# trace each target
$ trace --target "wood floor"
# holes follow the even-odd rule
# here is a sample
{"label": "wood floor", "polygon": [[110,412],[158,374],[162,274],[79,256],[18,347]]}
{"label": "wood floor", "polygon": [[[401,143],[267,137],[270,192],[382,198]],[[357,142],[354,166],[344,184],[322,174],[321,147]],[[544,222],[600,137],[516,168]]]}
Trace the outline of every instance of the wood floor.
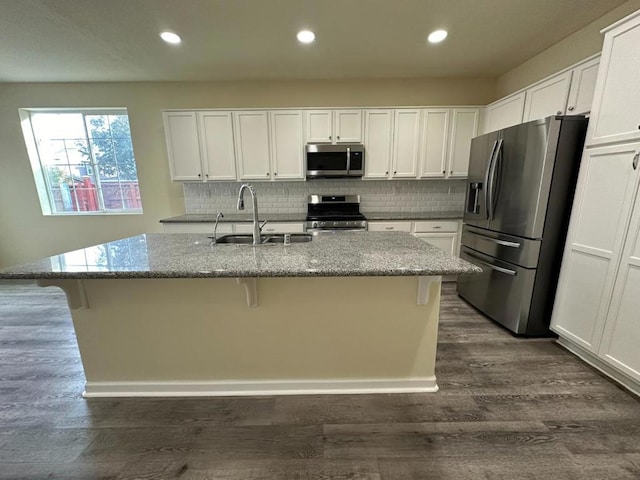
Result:
{"label": "wood floor", "polygon": [[248,397],[201,399],[148,399],[86,400],[80,397],[84,381],[71,322],[63,295],[58,289],[0,283],[0,479],[227,479],[456,479],[605,480],[640,479],[640,401],[546,339],[518,339],[487,320],[457,298],[451,285],[444,287],[437,368],[439,394],[389,395]]}

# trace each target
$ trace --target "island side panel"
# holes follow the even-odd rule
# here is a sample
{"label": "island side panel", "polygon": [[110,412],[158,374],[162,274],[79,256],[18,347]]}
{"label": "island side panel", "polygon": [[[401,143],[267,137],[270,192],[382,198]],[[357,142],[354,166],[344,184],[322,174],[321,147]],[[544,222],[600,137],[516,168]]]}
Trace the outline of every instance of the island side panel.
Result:
{"label": "island side panel", "polygon": [[170,395],[171,382],[228,382],[236,386],[244,383],[286,381],[293,385],[307,381],[331,382],[369,380],[375,381],[432,379],[433,385],[440,296],[440,281],[431,282],[429,304],[420,306],[417,301],[418,277],[334,277],[330,278],[258,278],[258,307],[247,307],[245,289],[233,279],[117,279],[85,280],[85,286],[90,308],[71,311],[88,384],[131,382],[126,388],[135,393],[147,383],[155,385],[165,384]]}

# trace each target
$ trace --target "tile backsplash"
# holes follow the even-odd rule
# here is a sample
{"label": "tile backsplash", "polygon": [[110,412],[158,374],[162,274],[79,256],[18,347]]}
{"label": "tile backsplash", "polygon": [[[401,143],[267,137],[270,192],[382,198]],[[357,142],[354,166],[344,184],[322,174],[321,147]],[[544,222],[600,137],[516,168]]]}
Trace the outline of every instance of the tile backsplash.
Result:
{"label": "tile backsplash", "polygon": [[[306,213],[307,199],[309,194],[359,194],[361,198],[361,211],[366,214],[368,212],[424,212],[463,212],[466,180],[385,180],[369,181],[349,179],[323,180],[280,182],[254,182],[258,197],[260,211],[264,213]],[[218,182],[214,183],[184,183],[185,208],[187,214],[212,214],[218,212],[235,212],[237,196],[241,182]]]}

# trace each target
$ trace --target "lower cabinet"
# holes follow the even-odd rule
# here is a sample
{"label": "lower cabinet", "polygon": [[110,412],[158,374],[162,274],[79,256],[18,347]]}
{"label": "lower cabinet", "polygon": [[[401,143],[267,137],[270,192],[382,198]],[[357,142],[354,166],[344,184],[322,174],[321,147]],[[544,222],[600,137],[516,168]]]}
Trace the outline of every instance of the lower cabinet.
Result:
{"label": "lower cabinet", "polygon": [[460,224],[459,220],[447,220],[443,221],[372,221],[368,222],[368,230],[378,232],[404,232],[411,233],[418,238],[439,248],[451,254],[456,255],[459,249],[459,237],[458,232]]}

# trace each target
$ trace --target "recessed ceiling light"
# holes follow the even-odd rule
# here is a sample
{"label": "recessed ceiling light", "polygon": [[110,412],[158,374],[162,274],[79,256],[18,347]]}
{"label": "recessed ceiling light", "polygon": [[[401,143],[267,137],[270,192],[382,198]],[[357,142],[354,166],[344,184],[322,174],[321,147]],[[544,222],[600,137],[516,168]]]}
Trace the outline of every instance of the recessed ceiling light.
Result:
{"label": "recessed ceiling light", "polygon": [[181,37],[174,33],[173,32],[165,31],[160,34],[160,37],[166,42],[172,44],[177,44],[181,43]]}
{"label": "recessed ceiling light", "polygon": [[315,34],[311,31],[307,30],[303,30],[297,33],[297,38],[299,42],[307,44],[312,43],[315,39]]}
{"label": "recessed ceiling light", "polygon": [[447,37],[448,33],[446,30],[437,30],[428,35],[428,41],[431,43],[437,43],[441,42]]}

